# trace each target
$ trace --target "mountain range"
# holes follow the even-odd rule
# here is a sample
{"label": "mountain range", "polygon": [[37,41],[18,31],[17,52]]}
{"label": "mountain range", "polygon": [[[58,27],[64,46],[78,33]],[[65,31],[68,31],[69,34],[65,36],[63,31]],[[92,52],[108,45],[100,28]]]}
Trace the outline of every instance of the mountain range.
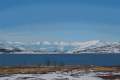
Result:
{"label": "mountain range", "polygon": [[92,40],[90,41],[86,41],[82,42],[78,41],[69,42],[65,41],[67,42],[63,41],[53,41],[55,42],[45,41],[38,42],[28,43],[17,42],[7,41],[0,41],[0,53],[12,53],[10,54],[19,53],[26,53],[31,54],[29,53],[33,54],[31,53],[35,54],[35,53],[39,54],[43,53],[41,54],[45,53],[49,54],[50,53],[57,53],[55,54],[62,53],[60,54],[65,53],[73,54],[88,53],[120,53],[120,42],[111,42],[96,40]]}

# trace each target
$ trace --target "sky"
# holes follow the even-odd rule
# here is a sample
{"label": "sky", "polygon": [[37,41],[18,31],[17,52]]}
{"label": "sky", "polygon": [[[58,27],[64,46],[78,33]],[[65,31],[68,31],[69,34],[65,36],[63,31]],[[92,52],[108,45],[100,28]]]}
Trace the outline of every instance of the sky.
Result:
{"label": "sky", "polygon": [[81,41],[94,40],[113,41],[120,41],[120,35],[119,37],[120,31],[120,0],[0,0],[0,40],[20,41],[28,41],[26,42],[33,41]]}

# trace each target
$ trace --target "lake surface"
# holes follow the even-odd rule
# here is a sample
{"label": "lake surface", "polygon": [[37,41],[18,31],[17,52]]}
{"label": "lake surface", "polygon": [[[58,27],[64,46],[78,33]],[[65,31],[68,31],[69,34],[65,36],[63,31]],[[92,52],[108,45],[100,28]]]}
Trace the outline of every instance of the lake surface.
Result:
{"label": "lake surface", "polygon": [[120,54],[0,54],[0,66],[11,66],[26,65],[42,65],[40,64],[47,65],[56,65],[54,64],[61,65],[92,65],[107,66],[120,65]]}

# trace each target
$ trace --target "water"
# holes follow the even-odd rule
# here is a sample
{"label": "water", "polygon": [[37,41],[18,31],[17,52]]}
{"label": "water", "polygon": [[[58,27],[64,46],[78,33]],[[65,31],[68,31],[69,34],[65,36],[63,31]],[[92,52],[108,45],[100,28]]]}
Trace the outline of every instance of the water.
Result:
{"label": "water", "polygon": [[106,66],[120,65],[120,54],[28,54],[30,55],[26,54],[0,54],[0,66],[11,66],[15,65],[13,66],[18,65],[42,65],[40,64],[45,65],[57,65],[55,64],[60,65],[91,65]]}

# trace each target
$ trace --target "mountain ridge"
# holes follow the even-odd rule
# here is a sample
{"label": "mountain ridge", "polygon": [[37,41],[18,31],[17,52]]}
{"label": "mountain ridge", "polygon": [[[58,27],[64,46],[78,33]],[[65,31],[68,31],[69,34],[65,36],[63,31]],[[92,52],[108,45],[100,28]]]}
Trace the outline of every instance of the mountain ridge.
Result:
{"label": "mountain ridge", "polygon": [[55,53],[53,52],[60,53],[68,53],[72,54],[73,52],[73,54],[88,53],[120,53],[120,42],[111,42],[96,40],[93,40],[89,41],[82,41],[84,42],[78,41],[69,42],[65,41],[67,42],[63,41],[54,41],[56,42],[52,41],[54,42],[46,41],[39,42],[27,43],[18,42],[4,41],[0,41],[0,52],[15,52],[13,53],[17,52],[21,53],[23,52],[28,53],[26,52],[35,53],[44,52],[49,53],[49,52],[53,53],[51,52]]}

